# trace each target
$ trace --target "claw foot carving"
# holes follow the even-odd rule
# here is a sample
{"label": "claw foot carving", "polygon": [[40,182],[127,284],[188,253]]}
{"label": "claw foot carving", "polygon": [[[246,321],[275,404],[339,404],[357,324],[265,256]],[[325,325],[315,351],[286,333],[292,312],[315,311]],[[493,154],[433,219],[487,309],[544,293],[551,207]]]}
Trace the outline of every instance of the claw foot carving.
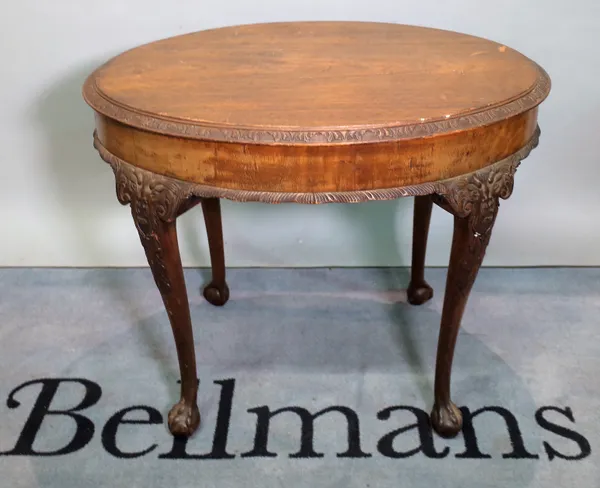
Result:
{"label": "claw foot carving", "polygon": [[168,425],[171,433],[176,436],[184,436],[188,437],[192,435],[198,427],[200,423],[200,415],[199,410],[196,404],[192,405],[185,404],[184,400],[180,400],[170,411],[168,417]]}
{"label": "claw foot carving", "polygon": [[229,297],[229,289],[226,283],[222,285],[218,285],[213,282],[211,282],[204,288],[203,295],[207,301],[213,305],[218,306],[223,306],[228,301]]}
{"label": "claw foot carving", "polygon": [[456,436],[462,428],[462,414],[458,408],[454,403],[450,402],[445,405],[439,405],[435,404],[430,415],[432,425],[434,429],[440,436],[448,438]]}
{"label": "claw foot carving", "polygon": [[420,305],[430,300],[433,296],[433,290],[429,284],[425,281],[417,282],[413,282],[411,281],[408,286],[407,293],[408,302],[413,305]]}

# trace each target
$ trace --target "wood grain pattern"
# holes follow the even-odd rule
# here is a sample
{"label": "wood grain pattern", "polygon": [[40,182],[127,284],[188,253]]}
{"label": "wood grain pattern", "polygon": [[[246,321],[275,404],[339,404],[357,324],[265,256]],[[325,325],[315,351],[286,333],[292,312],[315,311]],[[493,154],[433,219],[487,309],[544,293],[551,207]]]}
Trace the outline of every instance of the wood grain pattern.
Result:
{"label": "wood grain pattern", "polygon": [[128,125],[153,132],[194,139],[270,144],[335,144],[410,139],[478,127],[502,120],[534,108],[547,96],[550,88],[549,76],[538,65],[513,49],[488,40],[443,30],[393,24],[364,22],[297,22],[246,25],[202,31],[147,44],[113,58],[89,77],[84,87],[84,97],[96,111]]}
{"label": "wood grain pattern", "polygon": [[[103,160],[113,166],[125,165],[136,171],[170,183],[178,183],[181,192],[187,196],[191,195],[203,198],[223,198],[236,201],[247,202],[259,202],[275,204],[284,203],[322,204],[329,203],[354,203],[377,200],[387,200],[420,195],[437,194],[444,195],[449,193],[447,185],[455,182],[465,174],[455,178],[417,184],[408,186],[370,190],[359,190],[339,192],[302,193],[235,190],[204,185],[160,175],[130,164],[114,155],[106,149],[95,134],[94,144]],[[500,161],[479,170],[487,173],[491,171],[500,172],[507,168],[516,168],[521,161],[526,158],[539,142],[540,131],[538,127],[531,139],[519,151]],[[467,177],[474,173],[466,173]]]}
{"label": "wood grain pattern", "polygon": [[224,189],[269,192],[312,193],[369,190],[406,186],[450,178],[476,170],[503,159],[519,150],[531,140],[536,129],[537,109],[485,127],[429,138],[373,144],[362,144],[327,146],[279,146],[226,143],[169,137],[129,127],[99,115],[96,123],[98,141],[110,152],[121,159],[153,172],[183,180]]}

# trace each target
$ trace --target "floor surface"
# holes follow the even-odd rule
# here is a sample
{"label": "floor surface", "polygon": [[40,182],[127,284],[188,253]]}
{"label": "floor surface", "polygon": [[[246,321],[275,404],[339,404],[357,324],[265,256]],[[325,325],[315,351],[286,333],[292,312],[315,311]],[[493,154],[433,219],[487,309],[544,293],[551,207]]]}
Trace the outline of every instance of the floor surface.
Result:
{"label": "floor surface", "polygon": [[460,435],[448,441],[430,433],[427,416],[432,404],[434,363],[446,270],[430,269],[426,274],[436,293],[432,301],[417,308],[406,303],[407,269],[240,269],[227,272],[232,298],[224,308],[213,307],[202,299],[199,288],[208,278],[206,270],[186,269],[200,376],[199,403],[203,418],[200,430],[189,442],[173,441],[165,426],[166,414],[178,395],[178,367],[167,317],[148,269],[0,269],[0,488],[9,487],[271,487],[600,487],[600,269],[482,269],[469,302],[457,344],[452,386],[454,401],[472,417]]}

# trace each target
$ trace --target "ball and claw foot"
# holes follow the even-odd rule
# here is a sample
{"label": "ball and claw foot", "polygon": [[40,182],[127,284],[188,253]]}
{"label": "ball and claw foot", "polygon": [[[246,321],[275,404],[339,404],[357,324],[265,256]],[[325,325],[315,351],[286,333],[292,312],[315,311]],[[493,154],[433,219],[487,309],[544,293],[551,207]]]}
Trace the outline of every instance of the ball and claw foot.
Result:
{"label": "ball and claw foot", "polygon": [[409,286],[407,290],[407,294],[408,302],[413,305],[420,305],[430,300],[433,296],[433,290],[426,281],[420,282],[410,282]]}
{"label": "ball and claw foot", "polygon": [[203,295],[207,301],[213,305],[218,306],[223,306],[228,301],[229,297],[229,289],[226,283],[222,285],[218,285],[212,282],[204,288]]}
{"label": "ball and claw foot", "polygon": [[196,404],[192,405],[185,404],[184,400],[180,400],[170,411],[168,417],[168,424],[170,432],[175,436],[182,436],[189,437],[196,431],[200,423],[200,415],[199,410]]}
{"label": "ball and claw foot", "polygon": [[449,438],[454,437],[461,431],[463,422],[462,417],[462,413],[454,403],[450,402],[449,404],[440,406],[434,404],[430,417],[433,428],[441,437]]}

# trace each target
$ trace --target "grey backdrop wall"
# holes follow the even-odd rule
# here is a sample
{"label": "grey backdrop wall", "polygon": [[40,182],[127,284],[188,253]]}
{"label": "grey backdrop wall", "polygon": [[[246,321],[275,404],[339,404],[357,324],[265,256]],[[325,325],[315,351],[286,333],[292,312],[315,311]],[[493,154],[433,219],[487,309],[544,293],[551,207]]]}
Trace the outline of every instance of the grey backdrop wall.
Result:
{"label": "grey backdrop wall", "polygon": [[[519,168],[514,196],[502,205],[485,265],[600,265],[599,170],[600,106],[600,3],[595,0],[505,0],[501,3],[476,0],[379,0],[361,1],[323,0],[246,2],[241,0],[202,1],[196,0],[103,0],[54,1],[22,0],[4,3],[0,27],[0,148],[1,173],[0,210],[0,266],[134,266],[147,264],[128,212],[116,202],[112,173],[92,149],[93,114],[80,97],[80,89],[86,75],[105,60],[135,45],[182,33],[233,24],[288,20],[365,20],[407,23],[461,31],[498,41],[516,49],[540,63],[553,78],[553,91],[540,110],[541,145]],[[351,205],[303,206],[224,203],[223,209],[227,259],[230,266],[311,266],[406,265],[409,261],[412,201],[408,200]],[[208,255],[200,209],[185,214],[179,226],[184,265],[207,265]],[[453,219],[437,208],[432,219],[428,265],[447,265]]]}

